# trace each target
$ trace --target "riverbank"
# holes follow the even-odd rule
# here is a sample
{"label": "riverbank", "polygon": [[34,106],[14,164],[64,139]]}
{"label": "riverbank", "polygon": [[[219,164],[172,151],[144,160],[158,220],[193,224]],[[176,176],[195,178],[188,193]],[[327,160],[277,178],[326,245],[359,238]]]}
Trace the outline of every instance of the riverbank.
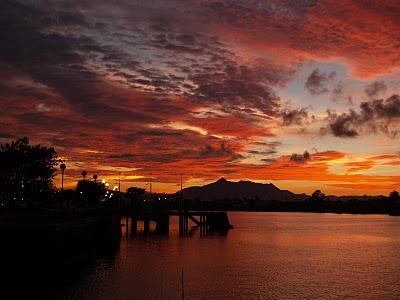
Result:
{"label": "riverbank", "polygon": [[85,209],[75,210],[45,210],[26,210],[0,211],[0,235],[1,239],[0,256],[0,261],[2,268],[2,272],[6,277],[2,285],[4,290],[10,292],[15,296],[23,296],[28,295],[35,290],[40,291],[57,287],[61,278],[55,278],[53,274],[59,274],[72,279],[83,270],[85,266],[89,265],[100,255],[112,255],[118,248],[121,235],[120,215],[111,211],[89,210]]}
{"label": "riverbank", "polygon": [[[12,261],[19,264],[24,264],[35,265],[35,261],[42,266],[50,266],[54,264],[61,265],[73,265],[85,262],[100,245],[106,245],[111,246],[118,243],[121,235],[120,215],[112,211],[89,210],[17,210],[15,211],[4,211],[0,212],[0,234],[2,241],[2,245],[0,249],[2,255],[1,260],[8,264]],[[34,258],[33,262],[30,258]]]}

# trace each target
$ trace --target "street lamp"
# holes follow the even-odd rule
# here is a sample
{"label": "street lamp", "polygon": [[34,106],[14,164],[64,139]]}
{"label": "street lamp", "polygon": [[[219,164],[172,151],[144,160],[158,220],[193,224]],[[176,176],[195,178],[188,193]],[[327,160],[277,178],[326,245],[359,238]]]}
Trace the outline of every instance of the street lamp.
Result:
{"label": "street lamp", "polygon": [[64,172],[66,168],[66,166],[63,162],[60,166],[60,168],[62,172],[62,186],[61,190],[63,191],[64,181]]}

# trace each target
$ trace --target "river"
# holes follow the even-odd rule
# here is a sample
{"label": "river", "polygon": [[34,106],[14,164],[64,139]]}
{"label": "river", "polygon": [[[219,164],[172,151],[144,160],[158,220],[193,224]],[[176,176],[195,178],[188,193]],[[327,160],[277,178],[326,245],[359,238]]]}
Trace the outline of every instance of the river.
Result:
{"label": "river", "polygon": [[54,292],[66,299],[182,299],[182,270],[184,299],[340,299],[346,298],[361,299],[400,299],[400,218],[382,215],[346,215],[303,213],[274,213],[230,212],[229,217],[235,228],[224,234],[215,234],[202,238],[196,229],[189,237],[178,237],[177,220],[173,219],[169,236],[152,235],[144,236],[139,233],[133,236],[124,230],[119,249],[111,257],[97,259],[76,277],[66,280],[66,285]]}

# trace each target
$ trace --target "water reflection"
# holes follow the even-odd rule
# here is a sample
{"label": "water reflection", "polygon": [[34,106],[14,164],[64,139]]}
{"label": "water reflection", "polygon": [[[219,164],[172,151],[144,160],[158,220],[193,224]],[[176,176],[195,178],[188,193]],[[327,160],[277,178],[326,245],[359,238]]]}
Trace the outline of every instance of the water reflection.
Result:
{"label": "water reflection", "polygon": [[183,268],[185,276],[185,299],[257,299],[342,298],[384,299],[397,299],[400,295],[399,287],[400,279],[396,276],[400,263],[397,254],[400,249],[399,220],[386,216],[360,216],[313,214],[229,213],[235,229],[223,235],[214,234],[203,239],[195,229],[190,237],[179,237],[176,219],[171,224],[169,236],[132,236],[122,241],[120,253],[115,262],[109,269],[94,273],[85,284],[79,296],[95,299],[123,299],[132,295],[138,299],[176,299],[180,297],[180,276]]}
{"label": "water reflection", "polygon": [[[185,299],[314,299],[318,298],[331,299],[344,298],[367,299],[400,299],[400,276],[396,276],[400,267],[400,219],[396,217],[380,216],[280,213],[229,213],[235,229],[225,233],[216,233],[202,237],[198,229],[190,228],[190,235],[179,237],[178,221],[172,217],[169,234],[157,235],[152,227],[147,235],[143,234],[143,229],[140,224],[135,235],[125,230],[126,224],[123,219],[123,235],[118,248],[95,257],[89,265],[70,275],[65,275],[63,270],[54,271],[52,275],[59,283],[47,289],[47,298],[84,299],[179,299],[181,295],[181,272],[184,271]],[[49,284],[42,284],[41,288],[49,287]]]}

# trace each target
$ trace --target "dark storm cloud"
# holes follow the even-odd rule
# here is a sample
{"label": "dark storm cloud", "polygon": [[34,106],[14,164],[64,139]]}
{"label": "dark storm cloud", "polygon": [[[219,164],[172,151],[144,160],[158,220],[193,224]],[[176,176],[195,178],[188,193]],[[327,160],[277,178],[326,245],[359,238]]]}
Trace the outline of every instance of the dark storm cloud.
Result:
{"label": "dark storm cloud", "polygon": [[387,89],[387,87],[384,81],[376,81],[366,86],[365,91],[366,95],[371,98],[375,98],[385,93]]}
{"label": "dark storm cloud", "polygon": [[124,159],[130,160],[136,157],[138,155],[136,155],[129,153],[125,153],[123,154],[113,154],[108,156],[108,158],[115,159],[122,159],[126,160]]}
{"label": "dark storm cloud", "polygon": [[311,72],[305,83],[305,88],[313,95],[318,95],[329,92],[328,85],[331,81],[335,79],[336,75],[336,72],[332,72],[328,73],[322,72],[318,69],[316,69]]}
{"label": "dark storm cloud", "polygon": [[42,17],[40,21],[44,26],[71,27],[79,26],[84,27],[88,27],[89,25],[85,17],[82,13],[73,11],[56,11],[50,16],[46,16]]}
{"label": "dark storm cloud", "polygon": [[18,117],[18,121],[22,122],[26,122],[33,125],[37,126],[36,128],[44,129],[47,128],[56,129],[63,128],[67,130],[72,130],[75,128],[91,127],[95,127],[96,125],[92,123],[83,121],[72,120],[67,118],[65,118],[58,116],[53,116],[49,114],[39,113],[40,112],[35,113],[31,113],[27,112],[22,114]]}
{"label": "dark storm cloud", "polygon": [[[140,30],[135,31],[135,41],[146,51],[150,54],[148,59],[138,67],[130,69],[130,73],[120,74],[131,84],[139,88],[162,94],[169,93],[180,94],[195,102],[213,104],[223,104],[235,111],[245,104],[258,109],[268,114],[274,114],[279,100],[272,87],[276,85],[283,85],[293,74],[293,67],[287,67],[277,66],[268,62],[260,62],[254,65],[249,65],[241,62],[241,58],[235,55],[231,47],[221,42],[216,36],[193,32],[191,26],[184,26],[178,21],[182,16],[177,17],[177,12],[182,7],[178,3],[175,11],[168,10],[168,5],[161,5],[157,7],[157,11],[167,10],[171,15],[168,21],[157,14],[157,18],[150,18],[146,22],[133,25]],[[171,73],[167,73],[163,66],[167,66]],[[190,20],[190,24],[196,24],[197,20]],[[154,15],[154,11],[147,12],[150,16]],[[117,68],[124,67],[121,63]],[[142,5],[139,9],[144,9]]]}
{"label": "dark storm cloud", "polygon": [[399,123],[400,119],[400,95],[393,95],[385,100],[381,99],[376,99],[360,103],[359,111],[349,110],[349,112],[340,114],[328,111],[328,126],[321,129],[323,133],[329,132],[338,137],[348,137],[352,138],[360,135],[362,131],[367,130],[368,132],[377,133],[381,132],[391,137],[396,137],[400,131]]}
{"label": "dark storm cloud", "polygon": [[[62,97],[74,113],[99,126],[106,124],[108,129],[118,129],[119,123],[125,122],[146,124],[163,122],[169,108],[168,114],[184,111],[183,107],[175,109],[172,103],[167,107],[158,101],[160,109],[159,114],[153,112],[156,108],[153,104],[157,101],[150,101],[141,109],[137,109],[132,105],[122,105],[128,102],[121,91],[110,88],[104,78],[104,74],[98,71],[98,61],[106,62],[105,69],[114,67],[118,69],[122,67],[139,68],[139,64],[125,52],[108,45],[104,45],[97,42],[92,38],[74,30],[75,26],[89,26],[88,21],[82,13],[73,11],[73,6],[69,7],[69,11],[64,12],[57,8],[41,5],[39,1],[34,4],[22,4],[16,1],[5,1],[0,3],[0,38],[2,45],[0,49],[0,64],[7,73],[0,85],[0,91],[4,96],[23,97],[32,103],[32,97],[43,101],[36,106],[41,112],[49,112],[57,108],[57,104],[52,100],[49,104],[50,99]],[[16,118],[22,124],[30,124],[42,130],[52,127],[54,131],[69,127],[71,131],[91,128],[90,122],[78,123],[70,119],[61,119],[56,116],[48,114],[29,115],[27,111],[21,111],[22,115]],[[21,77],[32,80],[32,86],[17,86],[11,80]],[[65,26],[71,27],[67,30],[56,31]],[[163,120],[158,116],[164,113]],[[49,107],[53,109],[43,109]]]}
{"label": "dark storm cloud", "polygon": [[[156,143],[155,148],[152,142],[141,140],[141,146],[147,150],[143,153],[134,153],[112,154],[107,157],[111,159],[121,161],[127,161],[144,162],[149,161],[161,163],[171,163],[186,159],[195,160],[222,160],[227,162],[236,161],[243,157],[224,143],[213,145],[209,144],[205,146],[201,147],[184,147],[181,145],[179,149],[173,149],[167,148],[160,142]],[[175,143],[179,140],[172,140],[177,137],[170,136],[169,142]],[[165,136],[160,136],[161,138],[165,138]]]}
{"label": "dark storm cloud", "polygon": [[[267,115],[274,115],[279,105],[279,99],[272,87],[278,85],[283,85],[293,74],[294,68],[290,67],[280,68],[267,61],[260,62],[255,65],[249,65],[241,64],[239,58],[225,45],[216,38],[203,35],[174,32],[172,28],[168,33],[151,32],[139,37],[143,44],[151,51],[158,52],[148,63],[131,70],[134,74],[121,74],[129,83],[134,84],[137,88],[150,89],[157,93],[163,94],[168,93],[180,94],[194,102],[208,104],[223,104],[228,111],[238,110],[245,105],[249,107],[258,109]],[[176,74],[168,73],[160,69],[160,64],[173,69]]]}
{"label": "dark storm cloud", "polygon": [[225,66],[221,66],[221,68],[214,68],[205,72],[194,72],[189,77],[197,87],[192,91],[196,100],[205,102],[222,104],[227,111],[233,110],[240,111],[240,106],[246,106],[247,109],[257,109],[267,115],[277,115],[280,104],[280,98],[271,87],[270,82],[274,81],[274,84],[281,79],[273,76],[274,70],[272,66],[269,73],[266,68],[263,70],[253,69],[246,66],[239,66],[232,62],[226,62]]}
{"label": "dark storm cloud", "polygon": [[328,110],[328,117],[329,123],[328,127],[322,129],[323,134],[327,131],[338,137],[351,137],[349,138],[355,137],[359,135],[357,126],[358,127],[360,122],[358,113],[351,109],[348,113],[337,114]]}
{"label": "dark storm cloud", "polygon": [[311,159],[311,156],[309,152],[308,151],[304,151],[304,153],[302,154],[293,153],[290,157],[290,161],[299,163],[300,162],[304,162]]}
{"label": "dark storm cloud", "polygon": [[255,157],[255,158],[260,160],[260,162],[265,163],[271,163],[276,161],[277,159],[278,151],[277,147],[281,145],[281,143],[277,141],[272,141],[270,142],[262,142],[256,143],[257,149],[248,150],[246,153],[248,154],[247,157]]}
{"label": "dark storm cloud", "polygon": [[339,102],[339,101],[343,102],[347,104],[353,105],[352,96],[346,94],[345,91],[345,87],[342,81],[339,81],[333,85],[331,91],[330,100],[334,102]]}
{"label": "dark storm cloud", "polygon": [[[259,60],[249,63],[237,54],[234,45],[228,43],[217,34],[196,28],[196,21],[180,13],[192,6],[180,1],[157,3],[153,8],[151,3],[118,2],[116,6],[105,3],[95,5],[89,2],[37,1],[27,3],[7,0],[0,3],[0,78],[5,78],[0,87],[0,93],[23,99],[17,104],[25,108],[14,107],[15,114],[9,118],[16,124],[16,130],[58,146],[66,152],[71,160],[99,163],[112,159],[115,164],[138,164],[145,169],[149,163],[175,163],[185,161],[215,162],[215,169],[226,170],[230,168],[219,164],[239,161],[243,158],[241,146],[211,135],[202,135],[192,130],[168,128],[172,122],[191,119],[192,110],[218,106],[225,116],[241,116],[237,118],[256,126],[255,115],[278,117],[280,113],[280,98],[273,88],[284,86],[292,77],[297,66],[290,64],[278,65],[275,61]],[[257,155],[274,155],[276,151],[266,149]],[[259,131],[250,133],[248,139],[254,134],[260,135]]]}
{"label": "dark storm cloud", "polygon": [[287,126],[292,125],[302,125],[307,122],[308,122],[309,118],[308,111],[307,113],[307,108],[297,108],[299,109],[286,110],[282,112],[283,125]]}
{"label": "dark storm cloud", "polygon": [[187,132],[182,131],[178,130],[168,129],[142,129],[137,131],[123,134],[122,135],[118,135],[117,138],[127,143],[133,143],[143,141],[144,137],[150,138],[154,138],[161,137],[165,138],[172,137],[183,137]]}
{"label": "dark storm cloud", "polygon": [[[0,63],[10,67],[17,73],[22,72],[28,75],[34,80],[54,89],[68,100],[75,104],[79,104],[97,95],[99,92],[93,88],[98,81],[96,74],[83,67],[85,60],[84,56],[78,52],[96,48],[96,44],[89,38],[85,36],[70,36],[54,32],[49,32],[47,27],[41,20],[46,17],[46,11],[36,6],[25,5],[12,1],[5,1],[0,4],[0,14],[1,18],[0,37],[2,44],[0,48]],[[22,14],[25,18],[19,18]]]}
{"label": "dark storm cloud", "polygon": [[258,155],[272,155],[277,153],[277,151],[275,150],[265,150],[261,151],[257,150],[249,150],[248,152],[249,154]]}
{"label": "dark storm cloud", "polygon": [[264,158],[260,160],[262,161],[262,162],[267,164],[271,164],[275,162],[277,160],[273,158]]}
{"label": "dark storm cloud", "polygon": [[200,151],[199,156],[201,158],[223,157],[228,157],[232,159],[232,160],[236,160],[242,158],[242,156],[234,152],[232,149],[225,145],[225,143],[221,143],[218,147],[215,147],[211,145],[207,145]]}
{"label": "dark storm cloud", "polygon": [[385,100],[382,99],[369,101],[370,102],[365,102],[361,103],[360,107],[365,119],[374,117],[379,118],[384,118],[388,120],[395,118],[400,118],[400,96],[395,94]]}
{"label": "dark storm cloud", "polygon": [[201,42],[200,38],[204,39],[206,38],[199,35],[195,37],[194,35],[188,34],[159,33],[153,36],[151,40],[148,43],[148,45],[157,48],[171,51],[181,53],[182,55],[187,54],[194,55],[200,55],[208,51],[208,47],[206,47],[205,40]]}
{"label": "dark storm cloud", "polygon": [[[282,68],[266,61],[251,65],[242,64],[229,46],[221,42],[216,36],[196,33],[189,28],[183,28],[180,15],[173,13],[170,18],[160,18],[160,14],[173,11],[169,5],[159,5],[156,14],[152,6],[121,3],[121,7],[136,7],[135,21],[120,10],[104,10],[105,6],[100,6],[96,9],[88,2],[66,4],[62,2],[47,3],[39,1],[27,4],[16,1],[5,1],[0,4],[0,38],[3,45],[0,49],[0,64],[12,70],[15,75],[23,74],[46,87],[37,98],[44,99],[57,95],[66,100],[71,110],[84,117],[98,123],[107,123],[113,126],[121,122],[128,121],[147,123],[159,123],[166,122],[169,115],[189,113],[190,109],[150,99],[146,105],[141,104],[139,109],[128,109],[135,105],[121,93],[117,94],[104,77],[113,76],[117,82],[139,91],[151,92],[155,97],[161,96],[180,95],[195,103],[206,105],[220,104],[228,114],[237,111],[243,112],[244,106],[251,114],[258,110],[267,115],[278,115],[280,100],[272,86],[283,85],[293,74],[294,68],[288,67]],[[121,14],[114,28],[109,23],[114,13]],[[98,39],[99,30],[109,39]],[[148,53],[143,57],[138,54],[138,44],[142,53]],[[148,12],[144,19],[141,10]],[[103,15],[101,21],[96,14]],[[26,122],[33,121],[25,117]]]}
{"label": "dark storm cloud", "polygon": [[107,156],[115,161],[128,162],[134,162],[139,164],[139,166],[147,162],[158,163],[173,163],[187,160],[192,161],[208,161],[227,162],[236,161],[242,157],[230,142],[222,142],[218,139],[212,136],[205,136],[190,130],[178,130],[166,128],[155,129],[143,128],[131,132],[118,135],[116,137],[119,146],[117,152]]}
{"label": "dark storm cloud", "polygon": [[6,132],[0,132],[0,139],[7,139],[14,138],[14,136]]}

